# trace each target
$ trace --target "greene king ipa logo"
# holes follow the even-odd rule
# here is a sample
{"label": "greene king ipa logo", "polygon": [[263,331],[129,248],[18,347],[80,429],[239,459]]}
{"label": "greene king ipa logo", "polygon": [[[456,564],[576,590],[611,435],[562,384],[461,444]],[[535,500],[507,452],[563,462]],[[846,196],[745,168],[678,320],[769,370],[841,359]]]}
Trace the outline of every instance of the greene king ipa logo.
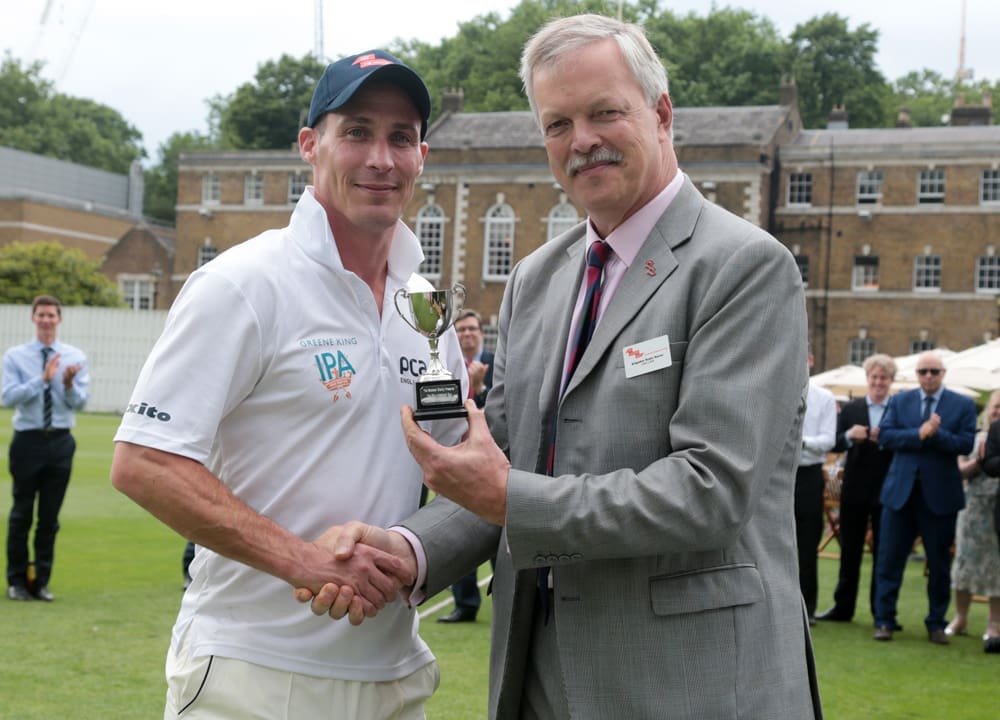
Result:
{"label": "greene king ipa logo", "polygon": [[353,376],[356,372],[352,364],[343,352],[339,350],[335,353],[331,352],[315,353],[314,358],[319,374],[319,379],[327,390],[333,393],[332,400],[337,403],[343,391],[345,399],[351,399],[350,387]]}

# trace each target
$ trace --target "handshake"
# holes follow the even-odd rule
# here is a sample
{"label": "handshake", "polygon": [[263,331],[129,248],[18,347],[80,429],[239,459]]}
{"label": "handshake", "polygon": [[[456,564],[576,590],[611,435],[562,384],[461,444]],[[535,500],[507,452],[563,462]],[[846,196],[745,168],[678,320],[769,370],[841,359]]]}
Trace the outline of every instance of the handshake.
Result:
{"label": "handshake", "polygon": [[[409,596],[417,576],[416,555],[408,540],[398,533],[355,521],[331,528],[310,544],[320,554],[316,562],[307,566],[316,571],[312,576],[291,578],[296,600],[310,602],[312,611],[318,615],[328,614],[336,620],[348,616],[352,625],[358,625],[367,617],[373,617],[402,591]],[[493,440],[483,413],[471,399],[464,404],[468,414],[469,430],[462,442],[452,447],[442,447],[414,421],[412,408],[405,406],[401,409],[401,419],[407,446],[424,473],[424,483],[439,495],[446,497],[491,523],[502,526],[505,522],[507,477],[511,462]]]}
{"label": "handshake", "polygon": [[416,557],[410,544],[402,535],[360,522],[353,521],[343,525],[332,527],[312,543],[324,556],[321,567],[323,581],[307,577],[293,579],[295,597],[300,603],[310,602],[312,612],[317,615],[329,614],[334,620],[347,616],[352,625],[360,625],[365,618],[373,617],[401,592],[409,594],[417,575]]}

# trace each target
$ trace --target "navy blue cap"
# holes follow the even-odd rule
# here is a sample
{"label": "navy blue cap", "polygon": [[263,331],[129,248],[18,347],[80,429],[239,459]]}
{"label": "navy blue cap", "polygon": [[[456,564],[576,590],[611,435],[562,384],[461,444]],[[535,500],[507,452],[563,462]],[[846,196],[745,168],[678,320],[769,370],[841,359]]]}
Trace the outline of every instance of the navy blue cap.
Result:
{"label": "navy blue cap", "polygon": [[421,116],[421,140],[426,134],[431,108],[429,92],[418,74],[395,57],[382,50],[371,50],[338,60],[327,67],[314,90],[307,123],[312,128],[325,113],[337,110],[348,103],[356,92],[372,79],[394,84],[408,94]]}

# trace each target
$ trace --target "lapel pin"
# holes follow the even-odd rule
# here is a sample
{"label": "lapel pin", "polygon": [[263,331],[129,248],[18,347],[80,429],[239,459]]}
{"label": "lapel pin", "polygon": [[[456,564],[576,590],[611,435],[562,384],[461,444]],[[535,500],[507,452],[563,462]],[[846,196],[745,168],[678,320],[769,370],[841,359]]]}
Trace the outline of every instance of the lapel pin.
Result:
{"label": "lapel pin", "polygon": [[645,262],[645,270],[647,274],[651,277],[656,275],[656,270],[655,266],[654,261],[650,259]]}

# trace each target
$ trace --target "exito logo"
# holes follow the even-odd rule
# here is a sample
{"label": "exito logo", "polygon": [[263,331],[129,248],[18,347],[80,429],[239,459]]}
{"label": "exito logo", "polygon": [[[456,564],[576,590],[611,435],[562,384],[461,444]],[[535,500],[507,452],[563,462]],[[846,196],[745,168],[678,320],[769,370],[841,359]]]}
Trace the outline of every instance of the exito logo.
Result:
{"label": "exito logo", "polygon": [[314,360],[319,372],[319,378],[328,391],[333,392],[333,401],[337,402],[340,398],[340,392],[343,391],[346,398],[350,399],[352,396],[349,388],[356,370],[342,351],[337,350],[336,354],[330,352],[326,352],[314,355]]}
{"label": "exito logo", "polygon": [[150,405],[145,402],[140,403],[132,403],[127,406],[126,413],[132,413],[144,416],[164,422],[169,422],[171,418],[170,414],[164,411],[160,411],[156,406]]}

